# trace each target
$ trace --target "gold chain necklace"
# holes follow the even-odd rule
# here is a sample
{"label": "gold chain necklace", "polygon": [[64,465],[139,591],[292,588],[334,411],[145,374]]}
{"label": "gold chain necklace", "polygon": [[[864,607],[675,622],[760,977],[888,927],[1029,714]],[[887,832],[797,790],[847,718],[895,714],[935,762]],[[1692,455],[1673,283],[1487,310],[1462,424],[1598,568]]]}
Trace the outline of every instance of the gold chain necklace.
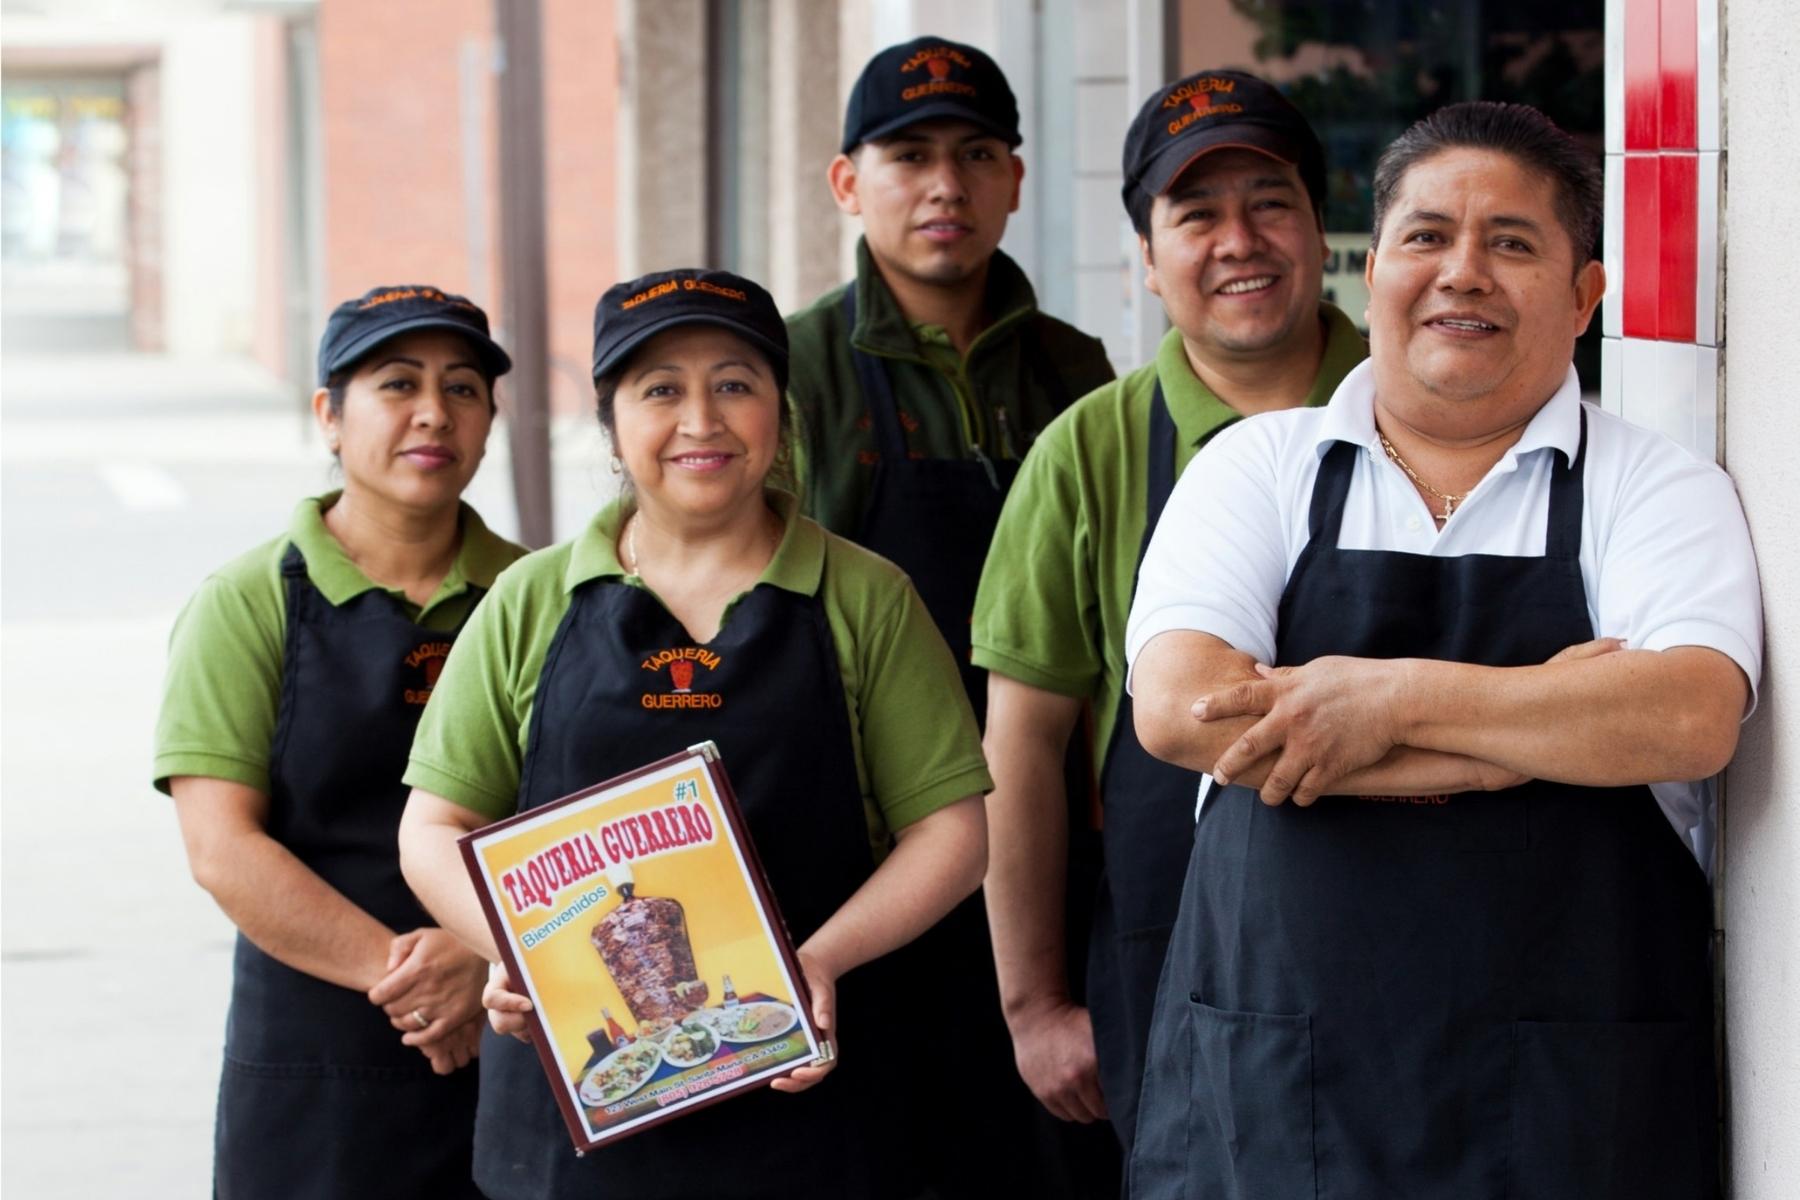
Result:
{"label": "gold chain necklace", "polygon": [[1387,437],[1378,431],[1378,437],[1388,457],[1396,465],[1408,476],[1411,481],[1434,497],[1443,501],[1444,509],[1441,515],[1434,514],[1434,520],[1440,524],[1447,522],[1457,507],[1467,499],[1468,494],[1453,495],[1442,492],[1421,478],[1417,473],[1400,455]]}
{"label": "gold chain necklace", "polygon": [[[637,538],[638,514],[634,511],[627,519],[625,527],[625,556],[627,560],[624,564],[631,575],[640,577]],[[779,547],[785,527],[779,526],[771,535],[770,543],[771,555]]]}

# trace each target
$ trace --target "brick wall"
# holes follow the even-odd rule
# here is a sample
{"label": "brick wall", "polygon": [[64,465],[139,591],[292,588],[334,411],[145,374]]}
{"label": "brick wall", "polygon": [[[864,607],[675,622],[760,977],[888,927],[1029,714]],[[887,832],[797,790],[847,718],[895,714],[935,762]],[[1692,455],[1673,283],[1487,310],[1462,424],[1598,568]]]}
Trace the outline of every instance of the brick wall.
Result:
{"label": "brick wall", "polygon": [[[497,323],[504,321],[498,257],[497,99],[492,71],[495,61],[491,0],[385,0],[380,4],[325,0],[319,5],[319,57],[324,187],[325,307],[382,282],[426,282],[471,295]],[[544,0],[547,247],[549,265],[552,407],[567,412],[585,405],[591,306],[616,269],[613,154],[617,82],[617,53],[611,0]]]}

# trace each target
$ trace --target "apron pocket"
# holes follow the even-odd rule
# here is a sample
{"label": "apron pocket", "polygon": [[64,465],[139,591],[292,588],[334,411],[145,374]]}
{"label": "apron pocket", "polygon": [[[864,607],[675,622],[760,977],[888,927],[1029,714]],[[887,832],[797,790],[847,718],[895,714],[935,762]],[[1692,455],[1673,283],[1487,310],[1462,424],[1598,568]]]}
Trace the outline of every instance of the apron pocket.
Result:
{"label": "apron pocket", "polygon": [[1695,1074],[1697,1029],[1690,1022],[1592,1023],[1516,1022],[1513,1103],[1513,1196],[1544,1200],[1642,1200],[1646,1197],[1694,1197],[1712,1194],[1702,1182],[1715,1166],[1703,1161],[1703,1102],[1696,1088],[1712,1086]]}
{"label": "apron pocket", "polygon": [[1211,1007],[1190,997],[1191,1055],[1187,1200],[1294,1200],[1316,1196],[1310,1016],[1229,1011]]}

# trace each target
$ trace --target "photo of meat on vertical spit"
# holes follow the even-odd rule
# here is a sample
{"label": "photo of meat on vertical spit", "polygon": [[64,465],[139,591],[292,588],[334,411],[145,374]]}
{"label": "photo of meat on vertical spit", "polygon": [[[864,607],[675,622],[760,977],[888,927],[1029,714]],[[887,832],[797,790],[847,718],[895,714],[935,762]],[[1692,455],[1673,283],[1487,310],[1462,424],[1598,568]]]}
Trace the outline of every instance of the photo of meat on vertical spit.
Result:
{"label": "photo of meat on vertical spit", "polygon": [[698,976],[683,907],[674,898],[638,896],[628,868],[621,866],[611,874],[622,902],[595,925],[590,938],[637,1023],[678,1021],[707,1004],[709,988]]}

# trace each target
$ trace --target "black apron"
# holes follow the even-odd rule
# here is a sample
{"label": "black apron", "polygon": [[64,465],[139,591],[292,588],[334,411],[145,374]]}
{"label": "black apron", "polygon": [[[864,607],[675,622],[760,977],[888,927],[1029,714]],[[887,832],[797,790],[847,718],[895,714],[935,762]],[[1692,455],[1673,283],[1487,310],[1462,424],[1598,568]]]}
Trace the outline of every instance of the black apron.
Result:
{"label": "black apron", "polygon": [[[477,1196],[471,1177],[471,1142],[477,1075],[473,1069],[438,1077],[365,994],[304,974],[273,959],[240,935],[235,947],[234,980],[216,1124],[215,1194],[223,1199],[276,1197],[329,1199],[406,1195]],[[268,834],[354,904],[399,933],[434,925],[402,879],[395,838],[409,789],[400,783],[420,714],[455,633],[426,629],[406,617],[393,597],[375,588],[334,607],[308,578],[300,550],[290,545],[282,561],[287,610],[282,687],[271,753]]]}
{"label": "black apron", "polygon": [[[1019,1078],[1002,1012],[983,895],[979,890],[897,956],[907,971],[966,979],[962,1013],[966,1055],[958,1070],[970,1083],[951,1097],[925,1072],[901,1084],[914,1094],[902,1099],[902,1116],[929,1123],[915,1134],[934,1187],[942,1197],[985,1197],[1025,1186],[1043,1197],[1095,1194],[1091,1182],[1104,1179],[1107,1191],[1119,1171],[1115,1153],[1102,1139],[1050,1117]],[[982,568],[1020,460],[991,458],[977,448],[970,459],[915,458],[909,453],[891,380],[882,360],[852,345],[851,354],[879,456],[856,542],[895,562],[909,575],[954,657],[979,724],[985,725],[987,672],[971,662],[971,621]],[[1072,961],[1081,961],[1089,905],[1098,872],[1088,805],[1093,789],[1090,757],[1077,735],[1064,766],[1071,820],[1069,890]],[[1027,318],[1019,333],[1021,363],[1062,412],[1072,400]],[[1001,1142],[1034,1148],[1019,1156],[967,1155],[956,1141],[932,1137],[929,1128],[969,1123],[986,1127]],[[853,333],[858,312],[853,284],[842,302],[846,328]]]}
{"label": "black apron", "polygon": [[[1088,1005],[1093,1024],[1102,1086],[1111,1123],[1127,1153],[1131,1145],[1158,980],[1180,900],[1183,876],[1193,836],[1194,810],[1202,778],[1198,773],[1158,760],[1145,751],[1135,734],[1131,696],[1122,692],[1102,771],[1104,873],[1098,891],[1088,958]],[[1176,432],[1158,380],[1151,407],[1144,531],[1138,558],[1139,568],[1175,482]]]}
{"label": "black apron", "polygon": [[[702,741],[717,742],[778,906],[798,947],[872,875],[874,867],[841,676],[824,609],[819,600],[761,583],[739,601],[708,648],[719,662],[693,679],[692,690],[723,695],[715,709],[646,709],[641,697],[670,687],[666,674],[639,668],[656,651],[694,645],[684,628],[649,591],[611,578],[580,584],[552,641],[538,683],[520,784],[519,810],[528,810]],[[494,1200],[552,1200],[563,1197],[682,1200],[716,1197],[858,1198],[885,1195],[884,1182],[902,1167],[877,1155],[887,1131],[867,1120],[882,1024],[872,1010],[878,963],[846,975],[838,987],[839,1026],[848,1029],[848,1051],[824,1082],[796,1096],[759,1088],[583,1155],[576,1155],[534,1049],[509,1037],[485,1036],[481,1057],[481,1093],[476,1129],[476,1177]]]}
{"label": "black apron", "polygon": [[[1537,781],[1504,791],[1394,800],[1328,796],[1309,808],[1265,806],[1245,787],[1226,788],[1203,809],[1158,1004],[1132,1177],[1133,1197],[1429,1197],[1597,1200],[1717,1196],[1709,893],[1703,874],[1646,787],[1587,788]],[[1495,666],[1535,665],[1592,635],[1579,568],[1583,452],[1555,463],[1544,557],[1432,556],[1338,548],[1342,510],[1360,447],[1339,442],[1325,455],[1312,496],[1309,539],[1280,601],[1277,662],[1300,665],[1322,655],[1417,656]]]}
{"label": "black apron", "polygon": [[[1007,494],[1019,468],[1019,460],[991,458],[976,447],[970,459],[913,458],[909,453],[892,382],[881,360],[852,345],[851,352],[861,394],[868,409],[878,457],[860,528],[854,540],[897,564],[908,574],[951,649],[980,722],[985,712],[986,672],[970,663],[972,615],[979,578]],[[1066,389],[1046,364],[1042,350],[1028,332],[1021,341],[1021,354],[1062,410],[1070,402]],[[854,284],[845,293],[843,308],[847,329],[854,332],[857,316]]]}

